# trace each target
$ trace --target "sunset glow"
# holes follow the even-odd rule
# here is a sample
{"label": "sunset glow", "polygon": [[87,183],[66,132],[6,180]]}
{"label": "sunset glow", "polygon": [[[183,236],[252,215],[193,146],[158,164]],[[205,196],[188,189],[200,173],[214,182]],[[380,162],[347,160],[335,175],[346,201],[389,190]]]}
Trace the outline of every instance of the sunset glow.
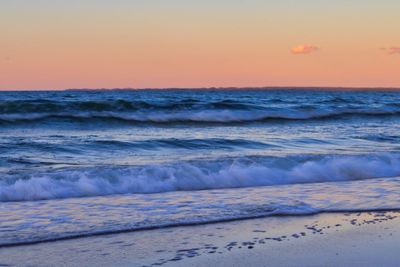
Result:
{"label": "sunset glow", "polygon": [[258,0],[242,1],[185,1],[181,0],[161,1],[137,0],[96,1],[15,0],[0,2],[0,89],[125,88],[205,87],[286,86],[396,87],[400,87],[400,36],[397,32],[400,25],[400,1],[340,1],[262,1]]}

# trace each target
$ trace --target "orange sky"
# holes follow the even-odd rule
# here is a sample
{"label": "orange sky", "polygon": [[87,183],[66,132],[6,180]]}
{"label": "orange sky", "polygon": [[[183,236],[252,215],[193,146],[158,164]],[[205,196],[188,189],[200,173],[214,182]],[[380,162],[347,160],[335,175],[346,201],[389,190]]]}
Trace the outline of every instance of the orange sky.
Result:
{"label": "orange sky", "polygon": [[132,88],[256,86],[309,86],[400,87],[400,1],[369,1],[353,0],[345,1],[303,0],[293,1],[229,0],[212,1],[162,0],[115,1],[97,0],[80,1],[76,0],[14,0],[0,2],[0,89],[54,89],[77,88]]}

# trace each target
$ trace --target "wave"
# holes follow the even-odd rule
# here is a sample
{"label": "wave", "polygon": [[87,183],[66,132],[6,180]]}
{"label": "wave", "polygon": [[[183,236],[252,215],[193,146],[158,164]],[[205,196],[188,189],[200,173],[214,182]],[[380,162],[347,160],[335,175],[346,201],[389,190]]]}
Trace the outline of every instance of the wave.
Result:
{"label": "wave", "polygon": [[53,113],[69,111],[70,112],[85,112],[108,111],[129,112],[141,110],[172,110],[195,109],[242,109],[246,110],[251,109],[257,109],[261,107],[250,103],[243,103],[233,100],[225,99],[227,100],[211,101],[203,102],[196,99],[189,98],[168,102],[166,101],[130,101],[119,99],[120,100],[88,101],[58,101],[41,99],[31,100],[20,100],[0,102],[0,113],[7,114],[18,114],[41,113]]}
{"label": "wave", "polygon": [[213,207],[221,212],[218,214],[206,214],[200,217],[195,215],[188,218],[173,219],[169,218],[170,214],[166,214],[166,218],[162,220],[154,220],[150,217],[146,222],[131,222],[127,224],[105,227],[102,225],[98,228],[94,228],[87,231],[80,231],[76,229],[68,232],[61,231],[55,232],[47,231],[45,236],[41,233],[37,233],[28,237],[21,236],[14,236],[10,241],[6,238],[0,241],[0,248],[5,247],[18,246],[72,239],[86,237],[110,234],[138,231],[166,228],[172,227],[187,226],[234,221],[240,220],[261,218],[271,216],[286,216],[290,215],[294,216],[315,214],[322,211],[304,203],[297,202],[290,205],[275,204],[273,203],[266,204],[236,205],[229,204],[222,207]]}
{"label": "wave", "polygon": [[122,148],[131,147],[138,149],[149,150],[153,150],[159,148],[170,148],[193,149],[231,149],[236,147],[251,148],[256,148],[258,149],[270,147],[274,147],[275,145],[270,144],[262,142],[253,141],[241,139],[228,139],[220,138],[198,139],[185,139],[170,138],[166,139],[154,139],[142,141],[128,142],[130,141],[104,140],[98,140],[90,142],[97,147],[101,146]]}
{"label": "wave", "polygon": [[218,124],[231,123],[243,123],[298,120],[314,120],[339,119],[355,116],[359,117],[396,116],[400,115],[400,108],[395,97],[386,97],[378,104],[366,96],[344,95],[338,96],[326,94],[321,95],[307,94],[297,95],[297,98],[292,98],[288,95],[262,94],[258,96],[256,91],[248,94],[242,93],[238,95],[227,94],[217,96],[202,94],[182,95],[175,93],[158,94],[154,95],[149,92],[138,95],[95,95],[88,96],[89,92],[82,92],[78,98],[69,99],[62,95],[57,95],[32,96],[26,99],[13,98],[0,102],[0,124],[28,123],[50,121],[63,121],[89,123],[94,122],[114,122],[135,124],[144,123],[164,124],[179,123],[214,123]]}
{"label": "wave", "polygon": [[[355,213],[366,212],[370,213],[373,212],[381,214],[388,212],[400,213],[400,207],[390,208],[385,207],[379,208],[356,208],[318,209],[304,203],[298,203],[295,205],[276,205],[272,204],[266,205],[237,205],[229,208],[228,212],[226,209],[220,208],[220,212],[224,215],[216,216],[205,215],[202,217],[197,216],[194,218],[176,220],[159,220],[156,222],[150,220],[140,225],[136,225],[132,223],[121,226],[111,227],[104,229],[93,229],[82,232],[75,230],[67,232],[49,232],[37,234],[27,238],[16,236],[11,240],[4,239],[0,241],[0,248],[28,245],[81,238],[105,235],[151,230],[187,226],[194,226],[218,223],[228,222],[277,216],[302,216],[313,215],[323,213]],[[236,208],[236,212],[232,211],[232,208]]]}
{"label": "wave", "polygon": [[[395,177],[337,183],[307,184],[292,186],[246,188],[230,190],[213,190],[197,192],[173,192],[166,194],[138,195],[120,195],[108,197],[96,197],[79,199],[50,200],[26,203],[22,202],[9,202],[2,205],[5,216],[0,218],[0,223],[5,230],[0,232],[0,247],[20,245],[107,234],[190,225],[194,225],[273,216],[300,215],[307,215],[325,212],[353,212],[370,211],[381,212],[399,210],[400,206],[398,195],[400,177]],[[7,217],[11,213],[12,219]],[[27,229],[26,224],[32,226]]]}
{"label": "wave", "polygon": [[386,109],[354,110],[343,109],[345,110],[333,110],[329,111],[319,110],[291,110],[269,111],[252,111],[214,110],[195,111],[165,112],[137,112],[133,113],[119,112],[76,112],[70,113],[66,112],[54,113],[9,114],[4,114],[0,115],[0,123],[29,123],[52,120],[65,120],[73,122],[84,122],[82,123],[95,122],[104,123],[105,121],[135,124],[147,123],[152,124],[186,124],[206,123],[213,124],[267,122],[292,121],[339,119],[351,117],[376,117],[399,116],[400,110]]}
{"label": "wave", "polygon": [[[233,150],[238,148],[255,149],[263,149],[277,147],[280,145],[266,142],[246,140],[244,139],[217,138],[196,139],[160,138],[162,139],[151,139],[134,141],[110,140],[105,139],[78,141],[65,141],[61,143],[51,143],[40,141],[22,141],[18,140],[13,142],[0,143],[0,148],[5,149],[12,150],[24,148],[28,150],[32,153],[68,153],[77,154],[89,151],[109,150],[120,149],[118,150],[145,151],[152,151],[164,149],[200,150]],[[12,163],[27,163],[32,162],[32,164],[37,164],[37,160],[29,160],[18,158],[7,158],[7,162]],[[306,140],[303,142],[322,142],[318,140]]]}
{"label": "wave", "polygon": [[0,180],[0,201],[20,201],[61,198],[81,197],[131,193],[135,194],[214,189],[267,186],[287,184],[316,183],[370,179],[380,177],[391,177],[400,175],[400,156],[396,154],[386,154],[384,155],[345,156],[325,156],[321,158],[276,158],[230,159],[215,161],[181,162],[174,164],[162,165],[133,166],[78,168],[73,168],[37,173],[24,173],[8,174]]}

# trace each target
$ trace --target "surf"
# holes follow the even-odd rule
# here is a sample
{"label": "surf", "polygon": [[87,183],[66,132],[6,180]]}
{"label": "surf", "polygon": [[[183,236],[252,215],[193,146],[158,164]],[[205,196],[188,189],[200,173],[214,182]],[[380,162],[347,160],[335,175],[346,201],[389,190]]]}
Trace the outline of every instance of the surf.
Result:
{"label": "surf", "polygon": [[120,194],[144,194],[177,191],[188,191],[282,185],[287,184],[320,183],[371,179],[375,178],[400,176],[400,155],[396,154],[348,156],[343,155],[314,158],[307,156],[280,158],[265,157],[249,159],[239,158],[213,161],[179,162],[167,164],[136,166],[119,166],[71,167],[55,171],[35,172],[21,172],[14,174],[3,175],[0,181],[0,201],[28,201],[48,199],[84,197]]}

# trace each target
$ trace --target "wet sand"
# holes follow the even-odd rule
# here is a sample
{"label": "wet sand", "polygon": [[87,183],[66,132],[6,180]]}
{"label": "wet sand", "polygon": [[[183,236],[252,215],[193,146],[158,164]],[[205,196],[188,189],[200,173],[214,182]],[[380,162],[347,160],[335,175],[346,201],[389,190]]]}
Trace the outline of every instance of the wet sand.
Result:
{"label": "wet sand", "polygon": [[361,266],[398,266],[400,262],[400,211],[388,211],[386,212],[339,213],[327,213],[310,216],[292,216],[274,217],[192,226],[168,228],[74,239],[21,246],[0,248],[0,266],[195,266]]}

